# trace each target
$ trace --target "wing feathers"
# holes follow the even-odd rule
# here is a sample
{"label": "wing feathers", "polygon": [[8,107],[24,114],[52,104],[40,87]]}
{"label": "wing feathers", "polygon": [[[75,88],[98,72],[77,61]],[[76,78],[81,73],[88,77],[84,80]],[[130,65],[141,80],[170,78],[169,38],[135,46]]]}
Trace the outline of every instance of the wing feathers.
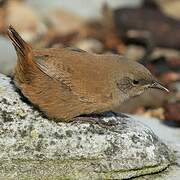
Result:
{"label": "wing feathers", "polygon": [[40,58],[37,58],[35,62],[38,68],[49,77],[53,80],[56,80],[66,85],[70,88],[71,87],[71,83],[72,75],[66,71],[63,70],[63,66],[60,62],[57,64],[53,64],[53,62],[49,63],[45,62],[47,61]]}

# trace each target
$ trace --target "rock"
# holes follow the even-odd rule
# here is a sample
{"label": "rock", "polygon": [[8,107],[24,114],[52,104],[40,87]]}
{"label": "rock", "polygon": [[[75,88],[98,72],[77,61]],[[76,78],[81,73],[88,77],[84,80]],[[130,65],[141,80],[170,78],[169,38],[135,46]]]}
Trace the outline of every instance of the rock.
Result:
{"label": "rock", "polygon": [[66,10],[59,8],[49,12],[46,18],[46,20],[50,27],[61,34],[65,35],[69,34],[73,32],[77,32],[81,31],[81,29],[84,23],[85,23],[85,19],[82,17],[72,13]]}
{"label": "rock", "polygon": [[1,0],[0,3],[0,33],[3,33],[6,25],[5,21],[6,13],[5,8],[4,8],[6,4],[7,1]]}
{"label": "rock", "polygon": [[179,50],[164,48],[157,48],[159,47],[155,48],[151,55],[151,59],[156,59],[163,56],[169,59],[175,58],[179,58],[180,57],[180,53]]}
{"label": "rock", "polygon": [[0,73],[6,74],[9,75],[12,71],[16,63],[16,53],[12,44],[9,40],[1,36],[0,39],[0,55],[1,53],[0,62]]}
{"label": "rock", "polygon": [[141,59],[144,55],[145,51],[143,47],[138,46],[134,45],[129,45],[125,53],[125,55],[128,59],[132,60],[136,60],[137,61]]}
{"label": "rock", "polygon": [[74,46],[85,51],[89,52],[96,53],[98,54],[103,52],[103,44],[99,41],[96,39],[90,38],[86,38],[88,39],[83,39],[75,43]]}
{"label": "rock", "polygon": [[26,3],[21,1],[15,0],[11,0],[7,2],[6,11],[6,22],[7,26],[10,25],[12,25],[20,34],[25,41],[32,42],[36,41],[39,38],[46,33],[46,27],[41,19],[35,11],[31,8],[25,4]]}
{"label": "rock", "polygon": [[180,5],[180,1],[178,0],[172,0],[174,1],[169,0],[163,1],[165,0],[159,0],[159,5],[160,3],[161,8],[163,11],[164,12],[170,16],[174,18],[180,19],[180,13],[179,9]]}
{"label": "rock", "polygon": [[149,180],[153,179],[158,180],[178,180],[180,176],[180,144],[179,142],[180,132],[179,128],[175,128],[171,126],[167,126],[167,124],[163,123],[157,119],[155,118],[147,118],[140,116],[133,116],[134,119],[138,119],[138,120],[146,125],[151,127],[151,128],[154,132],[159,137],[165,142],[174,150],[176,158],[176,162],[170,167],[165,170],[160,176],[159,172],[158,174],[144,176],[140,178],[137,179],[139,180]]}
{"label": "rock", "polygon": [[[167,59],[177,58],[177,60],[180,56],[180,54],[179,50],[164,48],[156,47],[158,48],[154,48],[152,53],[149,55],[149,59],[156,59],[163,56],[164,57],[169,58]],[[129,45],[127,48],[127,49],[124,55],[129,59],[134,60],[138,60],[136,61],[141,60],[145,53],[146,53],[144,48],[140,46],[136,45]]]}
{"label": "rock", "polygon": [[[152,8],[152,6],[147,4],[151,4],[153,2],[150,0],[146,0],[145,2],[147,3],[146,6],[142,6],[135,8],[119,8],[114,10],[113,13],[113,18],[116,29],[120,37],[121,37],[128,43],[132,43],[134,40],[134,43],[142,44],[143,43],[147,44],[146,40],[151,41],[149,44],[153,43],[155,47],[160,47],[174,49],[178,49],[180,48],[179,43],[180,35],[179,31],[180,25],[180,21],[176,19],[170,17],[163,13],[158,7],[156,8]],[[137,24],[137,19],[139,20]]]}
{"label": "rock", "polygon": [[129,117],[123,117],[109,113],[104,115],[104,121],[114,120],[118,125],[107,128],[103,128],[96,124],[80,123],[56,123],[47,119],[30,105],[19,95],[10,79],[4,75],[0,75],[0,179],[8,179],[9,177],[13,179],[61,179],[121,179],[135,177],[148,174],[160,172],[168,167],[171,163],[173,155],[167,146],[147,127]]}

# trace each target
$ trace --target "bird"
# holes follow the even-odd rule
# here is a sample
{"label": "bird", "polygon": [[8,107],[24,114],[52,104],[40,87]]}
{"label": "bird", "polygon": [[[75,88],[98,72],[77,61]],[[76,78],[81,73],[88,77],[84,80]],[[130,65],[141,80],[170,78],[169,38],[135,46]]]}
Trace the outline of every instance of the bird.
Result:
{"label": "bird", "polygon": [[97,54],[89,53],[80,49],[71,47],[67,48],[53,48],[33,49],[30,44],[24,41],[15,29],[11,26],[8,27],[7,34],[15,48],[17,55],[17,62],[15,68],[14,67],[13,79],[16,86],[26,98],[49,118],[57,122],[70,122],[81,116],[91,114],[96,114],[111,111],[128,99],[141,94],[147,89],[152,88],[163,90],[168,92],[168,89],[166,88],[155,79],[148,69],[139,63],[131,60],[129,60],[122,56],[113,54]]}

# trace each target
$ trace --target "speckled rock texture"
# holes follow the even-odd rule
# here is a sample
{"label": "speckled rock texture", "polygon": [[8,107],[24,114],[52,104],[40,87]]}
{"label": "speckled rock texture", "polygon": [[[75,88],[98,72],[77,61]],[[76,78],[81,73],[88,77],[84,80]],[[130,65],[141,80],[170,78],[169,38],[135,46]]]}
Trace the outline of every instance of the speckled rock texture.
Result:
{"label": "speckled rock texture", "polygon": [[118,116],[110,113],[105,115],[104,120],[106,121],[113,120],[117,121],[117,125],[107,128],[103,128],[96,124],[82,123],[56,123],[43,117],[41,113],[34,109],[33,107],[23,100],[16,90],[10,78],[0,74],[0,179],[76,179],[118,179],[129,178],[159,172],[165,169],[171,164],[172,154],[166,145],[162,143],[154,133],[147,127],[131,118]]}

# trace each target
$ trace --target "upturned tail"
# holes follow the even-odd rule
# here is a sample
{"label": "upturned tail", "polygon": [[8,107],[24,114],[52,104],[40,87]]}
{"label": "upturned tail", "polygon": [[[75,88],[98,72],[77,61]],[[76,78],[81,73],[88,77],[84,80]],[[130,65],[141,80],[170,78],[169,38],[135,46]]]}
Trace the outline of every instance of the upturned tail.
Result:
{"label": "upturned tail", "polygon": [[18,84],[21,83],[25,83],[25,81],[29,81],[30,80],[30,76],[29,71],[31,67],[32,67],[34,63],[33,64],[32,53],[32,49],[30,45],[24,41],[14,28],[11,26],[9,26],[7,33],[8,36],[12,42],[13,46],[14,46],[17,54],[17,62],[16,67],[14,73],[14,77]]}

